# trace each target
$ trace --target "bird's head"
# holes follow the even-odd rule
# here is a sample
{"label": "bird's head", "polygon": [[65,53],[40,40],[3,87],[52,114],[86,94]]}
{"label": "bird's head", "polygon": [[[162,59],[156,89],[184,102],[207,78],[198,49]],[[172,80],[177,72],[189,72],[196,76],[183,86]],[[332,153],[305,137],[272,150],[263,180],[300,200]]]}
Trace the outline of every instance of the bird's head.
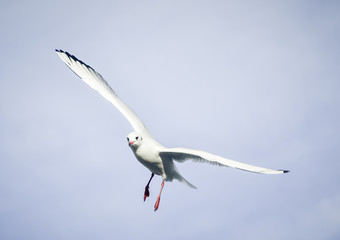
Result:
{"label": "bird's head", "polygon": [[132,132],[128,134],[127,139],[130,149],[131,148],[137,149],[142,143],[143,142],[143,138],[142,138],[141,134],[134,132]]}

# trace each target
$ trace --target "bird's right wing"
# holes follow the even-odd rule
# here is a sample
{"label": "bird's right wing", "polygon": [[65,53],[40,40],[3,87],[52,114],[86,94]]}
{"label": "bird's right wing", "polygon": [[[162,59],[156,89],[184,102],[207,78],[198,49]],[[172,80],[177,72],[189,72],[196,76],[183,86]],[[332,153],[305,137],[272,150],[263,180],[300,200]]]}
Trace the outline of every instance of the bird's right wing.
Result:
{"label": "bird's right wing", "polygon": [[87,84],[115,106],[126,118],[130,123],[136,132],[143,134],[149,134],[145,126],[139,118],[133,111],[133,110],[126,105],[116,94],[100,74],[96,72],[93,68],[81,61],[74,56],[68,53],[61,50],[55,50],[59,56],[67,66]]}
{"label": "bird's right wing", "polygon": [[185,148],[166,148],[159,153],[162,158],[170,158],[174,160],[179,162],[183,162],[189,160],[196,162],[206,162],[214,165],[225,166],[234,168],[246,171],[265,174],[280,174],[290,172],[287,170],[274,170],[256,166],[236,161],[232,160],[212,154],[207,152]]}

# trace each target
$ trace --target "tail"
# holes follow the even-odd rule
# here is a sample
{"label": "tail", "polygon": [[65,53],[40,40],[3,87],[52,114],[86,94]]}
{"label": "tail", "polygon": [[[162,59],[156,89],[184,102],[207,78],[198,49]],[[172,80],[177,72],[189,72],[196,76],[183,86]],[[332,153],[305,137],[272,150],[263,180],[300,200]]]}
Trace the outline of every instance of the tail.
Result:
{"label": "tail", "polygon": [[174,178],[178,180],[180,182],[194,189],[197,189],[197,187],[192,184],[183,177],[176,171],[175,173],[174,171]]}

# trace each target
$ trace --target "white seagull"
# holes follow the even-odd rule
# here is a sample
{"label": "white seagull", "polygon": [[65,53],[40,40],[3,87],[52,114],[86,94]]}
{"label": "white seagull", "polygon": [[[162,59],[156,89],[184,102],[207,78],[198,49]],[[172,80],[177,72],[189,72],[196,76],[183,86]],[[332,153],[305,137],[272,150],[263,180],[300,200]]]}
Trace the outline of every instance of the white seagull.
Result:
{"label": "white seagull", "polygon": [[87,84],[115,106],[126,118],[132,126],[134,131],[128,134],[127,138],[128,144],[138,161],[151,171],[151,177],[145,188],[144,197],[144,202],[149,195],[149,186],[154,174],[162,176],[162,182],[160,192],[154,207],[154,212],[159,208],[160,198],[164,185],[164,181],[172,181],[175,179],[187,185],[192,188],[197,188],[189,182],[181,176],[173,161],[182,162],[189,160],[197,162],[205,162],[221,166],[225,166],[256,173],[269,174],[280,174],[290,172],[287,170],[274,170],[255,166],[221,157],[207,152],[185,148],[166,148],[153,138],[143,123],[130,107],[128,107],[116,94],[102,76],[91,67],[67,52],[55,49],[57,53],[64,63]]}

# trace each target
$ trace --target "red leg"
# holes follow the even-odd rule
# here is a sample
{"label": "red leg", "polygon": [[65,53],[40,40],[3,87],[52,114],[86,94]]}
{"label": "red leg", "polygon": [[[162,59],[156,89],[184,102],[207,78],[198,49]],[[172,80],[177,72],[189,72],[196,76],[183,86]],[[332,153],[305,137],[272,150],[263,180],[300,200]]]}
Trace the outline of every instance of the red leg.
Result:
{"label": "red leg", "polygon": [[154,207],[154,211],[155,211],[159,208],[160,200],[161,195],[163,187],[164,187],[164,179],[162,182],[161,189],[156,202]]}
{"label": "red leg", "polygon": [[149,185],[151,181],[154,176],[154,172],[153,174],[152,172],[151,177],[145,188],[144,198],[144,202],[148,196],[149,198],[150,193],[149,192]]}

